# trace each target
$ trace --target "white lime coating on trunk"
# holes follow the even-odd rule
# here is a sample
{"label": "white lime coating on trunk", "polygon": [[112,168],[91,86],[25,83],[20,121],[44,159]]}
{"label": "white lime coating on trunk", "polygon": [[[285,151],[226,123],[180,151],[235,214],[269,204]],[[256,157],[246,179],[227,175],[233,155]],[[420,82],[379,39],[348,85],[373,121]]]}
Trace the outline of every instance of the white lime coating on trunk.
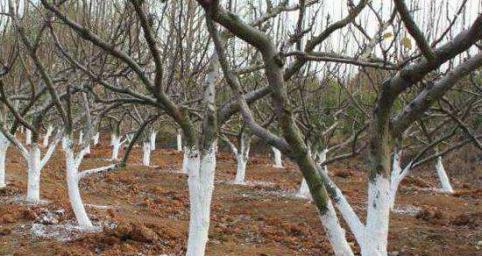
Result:
{"label": "white lime coating on trunk", "polygon": [[390,183],[387,178],[377,174],[374,179],[369,181],[368,194],[368,206],[367,221],[365,233],[365,240],[361,247],[362,255],[367,255],[383,256],[387,255],[388,229],[389,225],[390,203]]}
{"label": "white lime coating on trunk", "polygon": [[32,203],[36,203],[40,201],[40,178],[41,168],[40,164],[41,160],[41,153],[37,144],[33,144],[29,150],[28,159],[28,174],[27,197],[27,201]]}
{"label": "white lime coating on trunk", "polygon": [[149,166],[150,164],[151,145],[151,143],[149,142],[144,142],[143,145],[143,165],[145,166]]}
{"label": "white lime coating on trunk", "polygon": [[71,205],[73,211],[79,226],[84,229],[89,229],[94,228],[88,216],[82,201],[79,188],[79,167],[82,160],[88,148],[84,148],[76,157],[73,148],[73,141],[68,137],[63,149],[65,154],[67,172],[67,176],[68,193]]}
{"label": "white lime coating on trunk", "polygon": [[99,144],[100,140],[100,133],[98,132],[97,131],[93,137],[93,144],[94,146]]}
{"label": "white lime coating on trunk", "polygon": [[449,178],[447,174],[443,165],[442,158],[440,155],[437,159],[436,168],[437,173],[442,189],[443,192],[448,193],[452,193],[454,192]]}
{"label": "white lime coating on trunk", "polygon": [[189,234],[186,256],[202,256],[205,254],[205,250],[208,239],[210,220],[210,209],[214,187],[214,178],[216,163],[215,145],[214,147],[214,143],[200,160],[199,152],[192,149],[189,158],[192,164],[188,164],[189,174],[188,182],[190,198],[190,213]]}
{"label": "white lime coating on trunk", "polygon": [[9,140],[2,134],[4,133],[0,133],[0,188],[2,188],[6,186],[6,169],[5,171],[6,163],[6,156],[8,148],[10,144]]}
{"label": "white lime coating on trunk", "polygon": [[30,129],[26,129],[25,138],[25,144],[27,145],[31,145],[32,143],[32,133]]}
{"label": "white lime coating on trunk", "polygon": [[47,132],[46,133],[43,139],[43,144],[42,144],[44,148],[48,147],[49,143],[49,139],[52,134],[54,129],[53,128],[52,126],[48,126]]}
{"label": "white lime coating on trunk", "polygon": [[150,148],[151,150],[155,150],[156,148],[156,137],[157,133],[154,131],[152,131],[150,135]]}
{"label": "white lime coating on trunk", "polygon": [[271,147],[273,152],[274,161],[274,165],[272,165],[276,168],[284,168],[282,162],[282,155],[280,151],[275,147]]}
{"label": "white lime coating on trunk", "polygon": [[341,226],[339,222],[334,208],[330,199],[327,202],[327,208],[326,212],[320,215],[320,218],[326,233],[327,237],[331,244],[334,252],[334,255],[339,256],[354,256],[353,252],[347,240],[345,234],[345,230]]}
{"label": "white lime coating on trunk", "polygon": [[182,143],[182,136],[180,131],[178,131],[177,136],[177,151],[181,152],[183,148]]}
{"label": "white lime coating on trunk", "polygon": [[112,155],[111,159],[113,160],[117,160],[118,158],[119,153],[121,145],[121,138],[115,134],[113,134],[112,137]]}

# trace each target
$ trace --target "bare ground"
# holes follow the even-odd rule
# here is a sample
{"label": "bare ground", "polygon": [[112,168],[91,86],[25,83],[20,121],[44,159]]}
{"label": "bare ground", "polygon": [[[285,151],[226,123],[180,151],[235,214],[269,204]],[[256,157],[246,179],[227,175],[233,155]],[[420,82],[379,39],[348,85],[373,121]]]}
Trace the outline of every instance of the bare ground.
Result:
{"label": "bare ground", "polygon": [[[113,172],[94,175],[81,181],[81,191],[88,213],[99,228],[96,232],[87,233],[76,230],[73,216],[67,199],[63,154],[59,149],[42,171],[41,196],[46,202],[39,205],[29,205],[22,201],[26,188],[26,168],[24,161],[14,148],[10,147],[8,154],[7,174],[9,185],[6,189],[0,190],[0,255],[183,255],[186,243],[189,212],[187,185],[187,177],[179,172],[183,155],[173,150],[156,150],[152,155],[150,168],[140,166],[141,154],[139,147],[134,150],[128,167]],[[244,186],[230,184],[235,174],[235,160],[227,153],[222,153],[218,159],[208,250],[207,255],[331,255],[330,246],[325,236],[315,208],[309,201],[296,198],[294,194],[301,180],[300,173],[293,164],[287,163],[286,169],[274,169],[265,155],[253,156],[248,165],[247,176],[248,184]],[[391,255],[482,255],[482,214],[480,181],[481,173],[480,163],[476,161],[469,177],[466,173],[455,172],[451,179],[458,190],[455,195],[440,194],[432,189],[437,185],[430,167],[405,181],[400,189],[396,212],[392,214],[390,222],[389,249]],[[364,212],[366,201],[366,180],[362,165],[355,161],[330,167],[335,179],[359,213]],[[110,147],[96,147],[82,165],[82,169],[109,164],[105,159],[110,156]]]}

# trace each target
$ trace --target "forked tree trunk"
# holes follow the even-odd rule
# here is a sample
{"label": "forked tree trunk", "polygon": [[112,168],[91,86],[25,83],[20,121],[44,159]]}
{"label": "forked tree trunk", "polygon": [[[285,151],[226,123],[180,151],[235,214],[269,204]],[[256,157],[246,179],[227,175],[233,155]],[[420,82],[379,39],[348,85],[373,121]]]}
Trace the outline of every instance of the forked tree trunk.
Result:
{"label": "forked tree trunk", "polygon": [[182,138],[181,131],[178,130],[177,137],[177,151],[181,152],[183,149],[182,142]]}
{"label": "forked tree trunk", "polygon": [[273,155],[274,159],[274,163],[273,167],[278,168],[284,168],[282,162],[282,157],[281,153],[276,147],[272,147]]}
{"label": "forked tree trunk", "polygon": [[143,142],[143,165],[145,166],[149,166],[150,164],[151,145],[151,142],[147,141],[144,141],[146,142]]}
{"label": "forked tree trunk", "polygon": [[155,150],[156,148],[156,137],[157,133],[158,132],[152,131],[150,135],[150,148],[151,150]]}
{"label": "forked tree trunk", "polygon": [[395,207],[396,198],[398,190],[399,187],[401,182],[408,174],[410,172],[411,164],[408,164],[402,171],[401,167],[400,158],[401,153],[400,152],[396,152],[393,156],[392,165],[392,171],[390,179],[390,192],[389,190],[390,196],[390,208],[392,211]]}
{"label": "forked tree trunk", "polygon": [[0,188],[4,188],[6,185],[6,170],[5,172],[6,166],[6,156],[8,148],[10,144],[10,142],[0,131]]}
{"label": "forked tree trunk", "polygon": [[31,145],[29,151],[27,164],[28,168],[28,179],[27,192],[27,196],[26,201],[33,203],[38,203],[40,200],[40,186],[41,164],[41,153],[38,145],[35,143]]}
{"label": "forked tree trunk", "polygon": [[[71,205],[73,211],[79,226],[83,229],[89,229],[93,228],[92,222],[90,220],[88,216],[81,198],[79,187],[79,166],[85,152],[81,151],[76,158],[73,147],[73,142],[70,137],[66,139],[64,150],[66,162],[66,173],[68,192],[69,197]],[[87,151],[87,148],[84,148],[83,151]]]}
{"label": "forked tree trunk", "polygon": [[234,180],[234,184],[245,184],[245,178],[247,163],[249,158],[249,154],[251,141],[251,135],[243,130],[239,139],[239,150],[229,139],[225,137],[224,139],[229,146],[230,146],[231,150],[235,156],[237,165],[236,175]]}
{"label": "forked tree trunk", "polygon": [[45,148],[48,147],[49,143],[49,139],[52,134],[54,129],[53,128],[52,126],[48,126],[47,131],[43,139],[43,144],[41,145]]}
{"label": "forked tree trunk", "polygon": [[436,168],[436,170],[441,186],[443,192],[452,194],[454,192],[449,178],[447,174],[443,165],[442,158],[440,155],[437,159]]}
{"label": "forked tree trunk", "polygon": [[213,191],[214,189],[214,176],[216,163],[215,148],[214,143],[210,149],[205,151],[204,155],[200,156],[200,152],[194,149],[189,149],[187,168],[189,173],[188,183],[190,198],[190,213],[189,234],[186,256],[200,256],[204,255],[208,239],[208,235],[210,222],[210,209]]}

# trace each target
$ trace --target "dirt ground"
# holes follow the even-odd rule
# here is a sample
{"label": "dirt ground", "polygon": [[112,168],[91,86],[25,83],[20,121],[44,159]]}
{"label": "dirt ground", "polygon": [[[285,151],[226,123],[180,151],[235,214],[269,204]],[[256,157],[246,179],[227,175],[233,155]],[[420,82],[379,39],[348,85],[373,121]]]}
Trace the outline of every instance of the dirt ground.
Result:
{"label": "dirt ground", "polygon": [[[8,152],[7,175],[9,184],[7,188],[0,191],[0,255],[183,255],[186,243],[189,212],[187,185],[187,177],[179,173],[183,154],[169,149],[156,150],[152,155],[150,168],[140,166],[141,160],[140,148],[135,148],[128,167],[111,172],[94,175],[83,179],[80,185],[83,198],[90,216],[97,226],[101,226],[97,232],[81,233],[77,230],[67,197],[63,154],[59,149],[42,171],[41,197],[46,201],[39,205],[29,205],[22,201],[26,191],[26,169],[25,162],[12,145]],[[252,156],[248,165],[246,186],[230,184],[235,174],[235,161],[228,152],[219,155],[207,255],[240,255],[244,256],[293,255],[331,255],[330,246],[325,236],[315,208],[309,201],[296,198],[294,194],[301,180],[300,173],[294,165],[285,161],[286,169],[273,168],[267,154]],[[390,216],[389,255],[482,255],[482,214],[480,181],[482,176],[480,161],[475,161],[469,169],[471,175],[447,168],[457,192],[454,196],[442,194],[433,190],[437,185],[432,167],[428,166],[407,179],[400,189],[396,211]],[[336,180],[358,213],[364,212],[366,201],[366,177],[358,160],[353,160],[328,167]],[[85,159],[81,169],[106,165],[111,152],[108,146],[93,147],[92,154]]]}

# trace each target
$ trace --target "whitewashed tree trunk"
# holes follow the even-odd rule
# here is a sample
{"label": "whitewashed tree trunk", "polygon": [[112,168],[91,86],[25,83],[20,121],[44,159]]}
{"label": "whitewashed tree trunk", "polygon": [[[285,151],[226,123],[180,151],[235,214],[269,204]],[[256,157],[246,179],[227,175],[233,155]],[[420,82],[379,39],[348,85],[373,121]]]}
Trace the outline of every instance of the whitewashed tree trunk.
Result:
{"label": "whitewashed tree trunk", "polygon": [[[303,178],[302,182],[296,196],[301,198],[310,199],[312,198],[309,189],[308,185],[305,179]],[[326,156],[328,152],[328,149],[324,149],[318,153],[317,161],[317,165],[321,165],[326,159]],[[324,171],[328,172],[328,169],[326,165],[322,167]],[[311,156],[311,150],[309,150],[310,154]]]}
{"label": "whitewashed tree trunk", "polygon": [[190,213],[189,234],[186,256],[202,256],[205,254],[205,250],[208,239],[208,235],[210,222],[210,210],[212,195],[214,188],[214,176],[216,164],[215,146],[213,144],[209,150],[199,159],[200,151],[190,149],[187,167],[189,174],[188,182],[190,197]]}
{"label": "whitewashed tree trunk", "polygon": [[41,153],[38,145],[34,143],[31,146],[29,150],[27,167],[28,165],[28,179],[27,192],[27,196],[26,200],[32,203],[36,203],[40,201],[40,190],[41,158]]}
{"label": "whitewashed tree trunk", "polygon": [[79,172],[78,172],[80,164],[87,150],[87,148],[82,149],[78,156],[76,157],[74,152],[72,139],[68,138],[63,149],[65,154],[67,174],[66,177],[67,177],[68,193],[72,209],[79,225],[83,229],[89,229],[93,228],[92,222],[90,220],[88,216],[81,198],[79,187]]}
{"label": "whitewashed tree trunk", "polygon": [[30,129],[26,129],[25,138],[25,144],[27,145],[31,145],[32,143],[32,134]]}
{"label": "whitewashed tree trunk", "polygon": [[311,199],[311,194],[309,190],[308,183],[307,185],[306,179],[303,178],[299,189],[296,195],[298,197],[306,199]]}
{"label": "whitewashed tree trunk", "polygon": [[390,208],[390,181],[386,177],[377,174],[374,178],[369,180],[368,193],[367,222],[365,232],[365,238],[360,245],[362,254],[364,256],[372,255],[375,256],[386,256],[387,254],[388,233]]}
{"label": "whitewashed tree trunk", "polygon": [[234,184],[245,184],[245,179],[246,169],[247,165],[248,157],[244,155],[244,157],[240,152],[240,154],[236,156],[237,162],[237,168]]}
{"label": "whitewashed tree trunk", "polygon": [[151,145],[151,142],[147,141],[143,143],[143,165],[145,166],[149,166],[150,164]]}
{"label": "whitewashed tree trunk", "polygon": [[82,145],[83,143],[83,131],[81,131],[83,130],[79,131],[79,134],[78,145]]}
{"label": "whitewashed tree trunk", "polygon": [[241,134],[240,141],[239,151],[234,144],[230,142],[227,138],[225,139],[228,144],[231,148],[232,151],[235,156],[237,164],[237,169],[234,184],[245,184],[245,179],[247,164],[249,157],[250,148],[251,140],[251,135],[248,134],[244,132]]}
{"label": "whitewashed tree trunk", "polygon": [[111,159],[113,160],[117,160],[118,158],[119,153],[121,145],[121,138],[116,134],[112,134],[112,155]]}
{"label": "whitewashed tree trunk", "polygon": [[437,159],[436,168],[437,173],[442,189],[442,191],[446,193],[450,193],[450,194],[454,192],[449,178],[447,174],[443,165],[442,158],[440,155]]}
{"label": "whitewashed tree trunk", "polygon": [[189,170],[188,165],[190,165],[189,153],[187,149],[185,149],[183,154],[183,158],[182,167],[181,173],[188,174],[189,174]]}
{"label": "whitewashed tree trunk", "polygon": [[43,144],[42,144],[44,148],[48,147],[49,143],[49,139],[52,134],[54,129],[53,128],[53,127],[49,125],[47,129],[47,131],[43,139]]}
{"label": "whitewashed tree trunk", "polygon": [[326,212],[321,214],[320,217],[324,229],[326,233],[327,237],[331,244],[335,255],[338,256],[354,256],[353,252],[346,238],[345,231],[341,226],[339,222],[337,217],[336,212],[332,204],[331,200],[327,200],[327,208]]}
{"label": "whitewashed tree trunk", "polygon": [[151,150],[155,150],[156,148],[156,137],[157,133],[158,132],[152,131],[150,135],[150,148]]}
{"label": "whitewashed tree trunk", "polygon": [[177,138],[177,151],[181,152],[183,150],[182,141],[182,136],[180,131],[178,129]]}
{"label": "whitewashed tree trunk", "polygon": [[93,145],[95,146],[99,144],[100,138],[100,133],[98,132],[97,131],[93,137]]}
{"label": "whitewashed tree trunk", "polygon": [[0,132],[0,188],[4,188],[6,185],[6,170],[5,172],[6,166],[6,156],[8,148],[10,144],[9,140]]}
{"label": "whitewashed tree trunk", "polygon": [[284,168],[282,162],[282,157],[281,153],[277,148],[273,147],[271,147],[273,152],[274,158],[274,163],[273,167],[278,168]]}
{"label": "whitewashed tree trunk", "polygon": [[398,189],[402,180],[407,176],[410,171],[411,166],[410,162],[402,171],[401,167],[400,158],[401,153],[399,151],[398,153],[394,153],[392,163],[392,170],[390,180],[390,203],[390,209],[393,210],[395,206],[396,197],[397,195]]}

